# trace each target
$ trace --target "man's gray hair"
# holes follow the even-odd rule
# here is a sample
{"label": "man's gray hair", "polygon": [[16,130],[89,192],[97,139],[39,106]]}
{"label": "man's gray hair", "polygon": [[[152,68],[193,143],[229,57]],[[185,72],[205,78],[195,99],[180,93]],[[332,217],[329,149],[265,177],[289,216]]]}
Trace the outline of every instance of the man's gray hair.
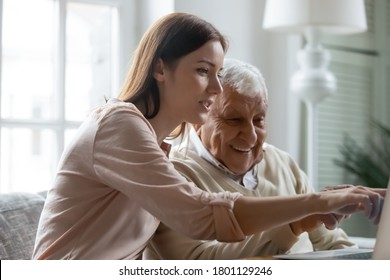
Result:
{"label": "man's gray hair", "polygon": [[223,68],[221,72],[221,82],[222,86],[229,86],[240,94],[244,94],[250,96],[256,95],[263,92],[267,100],[268,98],[268,93],[265,82],[264,78],[259,69],[253,65],[236,59],[225,58]]}

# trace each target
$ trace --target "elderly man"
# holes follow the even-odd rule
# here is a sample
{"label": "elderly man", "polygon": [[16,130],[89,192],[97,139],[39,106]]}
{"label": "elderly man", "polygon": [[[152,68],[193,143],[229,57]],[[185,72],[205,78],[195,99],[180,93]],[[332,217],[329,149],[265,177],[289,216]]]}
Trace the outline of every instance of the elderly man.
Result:
{"label": "elderly man", "polygon": [[[189,140],[172,152],[171,158],[176,167],[188,180],[192,181],[200,188],[211,192],[228,191],[241,193],[246,196],[285,196],[311,192],[307,177],[294,160],[285,152],[265,142],[266,137],[267,91],[262,75],[256,67],[238,60],[226,59],[221,80],[224,92],[217,96],[205,124],[199,127],[194,127],[189,133]],[[173,231],[164,225],[160,226],[144,255],[144,259],[235,259],[256,256],[267,256],[276,254],[341,248],[353,246],[344,231],[336,227],[339,217],[314,215],[302,220],[247,237],[244,241],[236,243],[223,243],[216,241],[203,241],[193,240]],[[261,215],[278,215],[278,213],[257,213]]]}

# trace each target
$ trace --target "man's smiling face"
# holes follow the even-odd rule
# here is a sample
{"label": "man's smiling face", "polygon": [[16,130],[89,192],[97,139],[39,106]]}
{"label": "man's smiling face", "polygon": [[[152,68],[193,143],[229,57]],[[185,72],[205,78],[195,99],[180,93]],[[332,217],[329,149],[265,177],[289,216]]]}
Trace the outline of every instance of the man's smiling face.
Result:
{"label": "man's smiling face", "polygon": [[212,106],[206,122],[197,130],[204,145],[216,159],[222,163],[234,173],[238,175],[242,175],[252,168],[253,165],[261,160],[263,156],[263,144],[267,135],[265,120],[267,109],[267,102],[265,94],[260,92],[255,95],[248,95],[239,93],[227,85],[222,92],[216,99]]}

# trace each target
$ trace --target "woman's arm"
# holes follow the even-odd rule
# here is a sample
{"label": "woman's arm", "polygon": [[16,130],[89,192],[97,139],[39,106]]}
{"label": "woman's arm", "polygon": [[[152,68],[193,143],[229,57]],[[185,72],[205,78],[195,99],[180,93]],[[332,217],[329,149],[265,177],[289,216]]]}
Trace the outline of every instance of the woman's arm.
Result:
{"label": "woman's arm", "polygon": [[331,213],[343,215],[348,215],[363,210],[368,218],[376,220],[380,214],[381,197],[378,193],[370,191],[365,188],[355,187],[327,191],[289,197],[269,197],[265,198],[241,197],[236,200],[233,211],[245,235],[251,234],[298,220],[303,218],[312,214],[324,214]]}

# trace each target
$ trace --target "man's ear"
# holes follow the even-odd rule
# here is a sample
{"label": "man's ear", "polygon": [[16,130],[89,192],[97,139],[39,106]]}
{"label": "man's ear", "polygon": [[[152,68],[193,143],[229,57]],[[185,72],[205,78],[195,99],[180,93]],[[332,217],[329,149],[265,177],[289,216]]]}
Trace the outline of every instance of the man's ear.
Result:
{"label": "man's ear", "polygon": [[156,80],[161,82],[162,81],[164,80],[164,63],[162,59],[160,57],[153,67],[153,76]]}

